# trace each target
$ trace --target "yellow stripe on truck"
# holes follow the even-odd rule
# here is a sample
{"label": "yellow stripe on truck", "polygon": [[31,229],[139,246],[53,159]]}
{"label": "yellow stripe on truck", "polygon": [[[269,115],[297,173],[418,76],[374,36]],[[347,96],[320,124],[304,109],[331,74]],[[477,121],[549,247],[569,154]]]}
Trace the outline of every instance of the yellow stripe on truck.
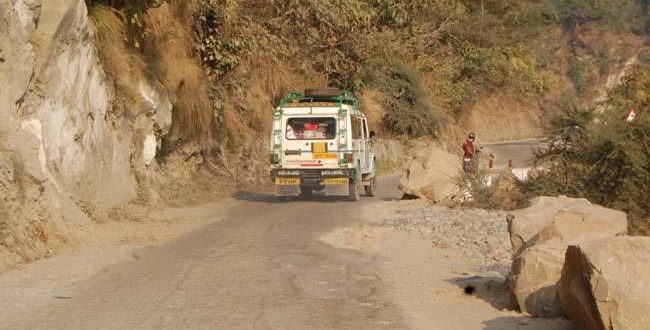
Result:
{"label": "yellow stripe on truck", "polygon": [[275,181],[276,185],[300,185],[300,183],[301,183],[299,178],[282,178],[278,177]]}
{"label": "yellow stripe on truck", "polygon": [[348,178],[329,178],[324,180],[324,184],[327,185],[348,185],[349,181]]}

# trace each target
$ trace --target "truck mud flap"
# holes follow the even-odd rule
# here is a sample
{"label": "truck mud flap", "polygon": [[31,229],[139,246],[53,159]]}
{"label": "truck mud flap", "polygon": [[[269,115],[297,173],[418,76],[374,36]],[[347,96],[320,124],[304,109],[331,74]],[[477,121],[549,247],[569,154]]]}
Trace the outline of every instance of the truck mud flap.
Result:
{"label": "truck mud flap", "polygon": [[324,179],[324,187],[325,185],[324,191],[326,196],[349,196],[349,182],[347,178],[335,178],[333,179]]}
{"label": "truck mud flap", "polygon": [[301,193],[300,186],[298,185],[276,185],[275,188],[275,195],[278,196],[299,196]]}
{"label": "truck mud flap", "polygon": [[300,178],[296,177],[276,177],[275,182],[275,190],[276,196],[298,196],[302,193],[300,188],[301,182]]}

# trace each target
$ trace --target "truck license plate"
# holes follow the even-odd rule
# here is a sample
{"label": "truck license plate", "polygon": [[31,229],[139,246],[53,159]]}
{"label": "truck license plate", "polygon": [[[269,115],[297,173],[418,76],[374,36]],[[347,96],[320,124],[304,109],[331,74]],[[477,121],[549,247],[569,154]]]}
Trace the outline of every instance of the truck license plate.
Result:
{"label": "truck license plate", "polygon": [[324,159],[337,159],[337,154],[335,153],[314,153],[312,158],[315,160]]}
{"label": "truck license plate", "polygon": [[316,154],[321,153],[327,153],[327,143],[321,142],[317,142],[319,143],[312,143],[312,152]]}
{"label": "truck license plate", "polygon": [[329,178],[324,180],[324,184],[327,185],[348,185],[349,181],[348,178]]}
{"label": "truck license plate", "polygon": [[300,185],[300,178],[282,178],[278,177],[277,179],[276,177],[276,184],[279,185]]}

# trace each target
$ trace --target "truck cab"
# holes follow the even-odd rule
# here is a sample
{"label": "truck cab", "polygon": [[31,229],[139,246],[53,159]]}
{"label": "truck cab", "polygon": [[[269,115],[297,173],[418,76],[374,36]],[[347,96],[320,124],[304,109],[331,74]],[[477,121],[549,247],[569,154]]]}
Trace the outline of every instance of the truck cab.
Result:
{"label": "truck cab", "polygon": [[355,201],[360,199],[360,190],[364,189],[367,196],[374,196],[376,184],[376,158],[370,147],[370,140],[375,133],[369,131],[367,119],[360,109],[358,101],[351,92],[330,88],[307,89],[304,93],[293,92],[283,99],[274,112],[270,147],[271,177],[275,186],[275,194],[280,197],[295,196],[309,196],[315,191],[323,191],[326,196],[346,196]]}

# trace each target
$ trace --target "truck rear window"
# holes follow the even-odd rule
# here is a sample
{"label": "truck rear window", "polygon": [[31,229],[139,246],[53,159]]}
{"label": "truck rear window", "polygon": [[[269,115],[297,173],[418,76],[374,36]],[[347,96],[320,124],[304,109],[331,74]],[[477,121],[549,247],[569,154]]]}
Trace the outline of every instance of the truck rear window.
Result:
{"label": "truck rear window", "polygon": [[336,119],[329,117],[315,117],[313,118],[291,118],[287,120],[286,134],[286,138],[290,140],[326,140],[336,138]]}

